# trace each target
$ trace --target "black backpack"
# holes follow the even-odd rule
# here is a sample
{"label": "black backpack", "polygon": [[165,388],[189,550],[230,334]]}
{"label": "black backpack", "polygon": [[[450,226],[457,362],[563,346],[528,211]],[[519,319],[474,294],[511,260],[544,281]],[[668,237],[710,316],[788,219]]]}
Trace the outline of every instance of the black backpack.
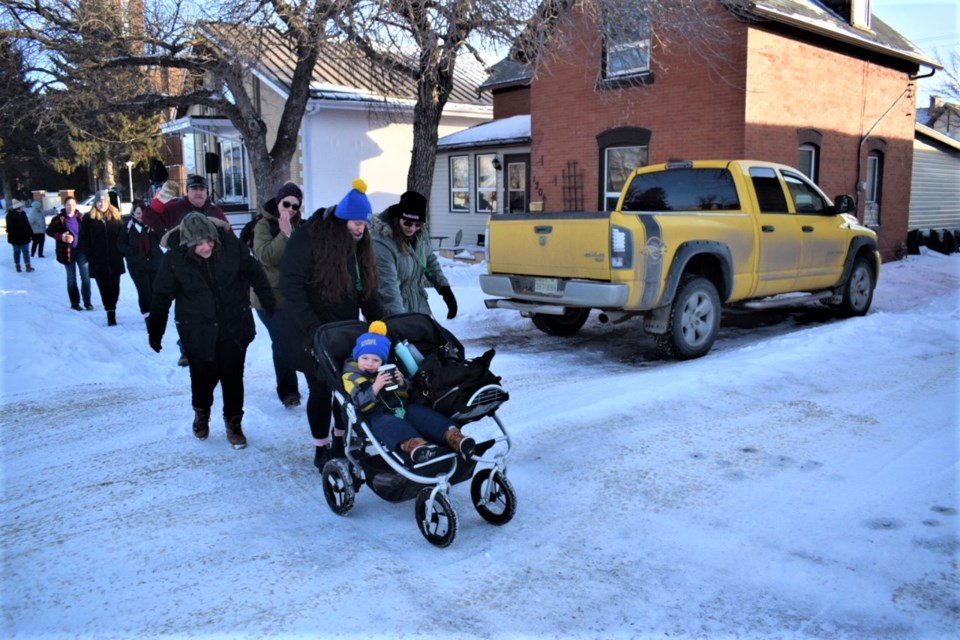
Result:
{"label": "black backpack", "polygon": [[[481,406],[468,407],[466,403],[477,390],[487,385],[499,385],[501,378],[490,371],[490,364],[495,353],[495,349],[490,349],[480,356],[472,359],[464,359],[452,349],[441,348],[425,358],[411,381],[411,399],[416,402],[427,404],[440,413],[453,418],[460,422],[478,419],[497,407]],[[495,404],[498,406],[509,397],[504,391],[498,394]]]}

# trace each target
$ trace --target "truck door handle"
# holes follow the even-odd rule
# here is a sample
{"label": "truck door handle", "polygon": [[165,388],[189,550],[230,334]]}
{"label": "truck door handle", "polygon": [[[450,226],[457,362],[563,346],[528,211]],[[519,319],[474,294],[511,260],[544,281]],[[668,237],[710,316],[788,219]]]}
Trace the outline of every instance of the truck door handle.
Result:
{"label": "truck door handle", "polygon": [[775,227],[771,225],[762,225],[761,230],[766,233],[774,232],[775,231]]}
{"label": "truck door handle", "polygon": [[806,233],[812,233],[815,229],[811,226],[804,225],[803,227],[802,225],[802,231]]}
{"label": "truck door handle", "polygon": [[552,225],[538,225],[534,227],[534,234],[547,234],[552,232]]}

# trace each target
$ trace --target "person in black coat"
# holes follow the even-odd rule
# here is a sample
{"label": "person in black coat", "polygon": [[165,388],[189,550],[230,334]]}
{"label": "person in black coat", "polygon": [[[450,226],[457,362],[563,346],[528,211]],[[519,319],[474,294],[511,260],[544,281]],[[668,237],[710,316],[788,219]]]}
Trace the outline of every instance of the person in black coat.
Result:
{"label": "person in black coat", "polygon": [[135,200],[132,204],[131,215],[125,220],[118,237],[117,247],[126,260],[127,269],[138,292],[138,305],[145,319],[149,316],[152,297],[152,285],[160,266],[163,254],[160,245],[160,240],[156,233],[142,222],[142,213],[146,206],[143,200]]}
{"label": "person in black coat", "polygon": [[244,398],[243,374],[247,347],[255,337],[255,325],[248,294],[248,284],[253,287],[267,312],[271,314],[276,304],[272,288],[259,263],[233,234],[228,224],[193,211],[163,238],[169,249],[164,255],[154,284],[150,314],[147,320],[150,347],[160,353],[170,307],[175,302],[175,321],[184,352],[188,356],[194,412],[193,433],[200,440],[207,439],[214,389],[220,383],[223,399],[223,413],[228,440],[236,450],[248,445],[242,429]]}
{"label": "person in black coat", "polygon": [[32,229],[23,207],[23,203],[18,200],[13,200],[5,217],[6,232],[8,243],[12,245],[16,271],[21,273],[21,255],[25,264],[26,272],[35,271],[31,265],[29,248],[32,237]]}
{"label": "person in black coat", "polygon": [[335,453],[330,447],[342,444],[332,442],[330,430],[331,408],[331,391],[318,374],[317,363],[312,351],[313,339],[318,327],[329,322],[358,319],[361,311],[368,322],[383,319],[384,309],[378,292],[376,263],[372,240],[367,225],[372,209],[365,194],[366,184],[357,179],[350,191],[336,206],[315,211],[307,223],[293,232],[281,262],[279,286],[285,304],[282,318],[281,353],[287,364],[305,374],[309,391],[306,407],[308,420],[315,447],[314,463],[321,472],[324,464]]}
{"label": "person in black coat", "polygon": [[107,317],[108,326],[116,326],[116,308],[120,292],[120,279],[125,270],[123,257],[118,248],[118,240],[123,224],[119,210],[111,204],[108,191],[102,190],[97,192],[94,205],[88,213],[83,216],[80,226],[80,242],[86,249],[90,277],[95,279]]}

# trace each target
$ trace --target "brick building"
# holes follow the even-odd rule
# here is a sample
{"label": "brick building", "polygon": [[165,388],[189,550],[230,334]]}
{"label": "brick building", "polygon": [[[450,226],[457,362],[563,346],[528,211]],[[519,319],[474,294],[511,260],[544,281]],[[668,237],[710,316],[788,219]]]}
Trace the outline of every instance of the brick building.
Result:
{"label": "brick building", "polygon": [[727,37],[715,41],[715,56],[702,56],[674,40],[669,48],[661,47],[656,37],[657,25],[619,42],[604,41],[589,17],[579,14],[579,3],[572,1],[536,68],[509,61],[495,67],[484,87],[493,93],[496,118],[517,114],[530,105],[530,207],[544,212],[601,209],[615,206],[617,193],[633,167],[676,159],[750,158],[785,163],[802,169],[830,195],[849,194],[857,197],[859,218],[878,231],[883,258],[892,259],[906,241],[913,156],[916,75],[940,66],[870,12],[868,0],[774,0],[732,3],[713,1],[711,23]]}

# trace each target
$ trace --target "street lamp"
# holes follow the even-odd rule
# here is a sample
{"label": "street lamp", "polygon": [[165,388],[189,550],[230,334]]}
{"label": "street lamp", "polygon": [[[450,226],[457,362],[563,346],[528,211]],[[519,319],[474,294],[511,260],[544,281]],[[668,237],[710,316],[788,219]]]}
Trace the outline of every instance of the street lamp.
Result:
{"label": "street lamp", "polygon": [[130,160],[125,162],[128,170],[129,186],[129,197],[131,204],[133,200],[132,167],[135,163]]}

